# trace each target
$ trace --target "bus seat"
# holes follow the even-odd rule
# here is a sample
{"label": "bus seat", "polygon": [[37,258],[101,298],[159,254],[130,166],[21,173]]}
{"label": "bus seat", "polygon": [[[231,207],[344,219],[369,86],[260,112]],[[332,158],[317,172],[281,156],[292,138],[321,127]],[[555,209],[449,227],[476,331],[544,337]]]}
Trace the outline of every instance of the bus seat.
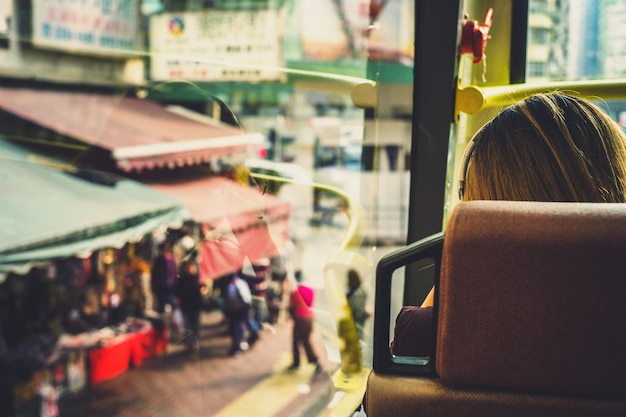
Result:
{"label": "bus seat", "polygon": [[435,307],[436,327],[435,370],[429,374],[414,365],[394,362],[388,348],[390,330],[389,299],[378,300],[379,292],[388,296],[392,270],[420,257],[420,247],[428,246],[428,238],[412,250],[382,258],[377,267],[374,361],[368,380],[364,404],[369,417],[392,416],[626,416],[626,204],[473,201],[458,204],[451,215],[443,240],[441,258],[427,254],[440,263]]}

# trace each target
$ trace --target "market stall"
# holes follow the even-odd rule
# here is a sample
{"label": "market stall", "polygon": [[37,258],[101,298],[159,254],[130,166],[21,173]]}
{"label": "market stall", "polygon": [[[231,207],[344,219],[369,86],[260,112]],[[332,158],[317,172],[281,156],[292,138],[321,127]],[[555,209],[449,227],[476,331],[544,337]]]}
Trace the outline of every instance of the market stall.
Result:
{"label": "market stall", "polygon": [[0,209],[0,315],[0,409],[8,415],[43,396],[51,398],[82,390],[87,384],[98,383],[140,365],[144,360],[166,350],[167,332],[162,320],[143,317],[149,285],[149,258],[138,256],[153,244],[149,239],[155,229],[180,225],[187,217],[180,201],[137,182],[105,174],[56,166],[52,160],[0,139],[0,177],[4,178]]}

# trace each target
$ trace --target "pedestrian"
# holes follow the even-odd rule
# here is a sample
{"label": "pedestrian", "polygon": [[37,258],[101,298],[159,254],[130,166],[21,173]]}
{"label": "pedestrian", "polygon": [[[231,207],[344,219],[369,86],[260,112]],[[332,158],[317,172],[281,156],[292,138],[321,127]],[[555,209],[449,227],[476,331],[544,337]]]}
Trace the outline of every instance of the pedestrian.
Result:
{"label": "pedestrian", "polygon": [[300,253],[294,242],[285,231],[284,238],[284,245],[279,251],[278,255],[270,258],[270,277],[269,286],[267,294],[267,300],[269,316],[269,323],[274,324],[280,320],[280,312],[288,310],[289,296],[296,287],[298,282],[298,277],[301,276],[301,262],[299,258]]}
{"label": "pedestrian", "polygon": [[266,301],[268,313],[267,322],[271,325],[278,323],[281,310],[284,306],[283,299],[284,293],[283,288],[286,277],[286,273],[283,271],[278,271],[270,274],[271,276],[266,293]]}
{"label": "pedestrian", "polygon": [[153,261],[151,269],[151,281],[152,289],[157,301],[157,312],[162,313],[171,310],[174,300],[174,287],[176,280],[177,272],[177,268],[170,242],[166,240],[158,246],[158,254]]}
{"label": "pedestrian", "polygon": [[248,344],[245,340],[246,328],[249,324],[252,296],[248,284],[240,275],[241,271],[231,274],[228,278],[222,294],[223,302],[223,311],[228,321],[231,340],[230,356],[235,356],[239,355],[248,348]]}
{"label": "pedestrian", "polygon": [[313,349],[312,340],[312,335],[314,316],[313,307],[315,294],[314,289],[298,282],[295,288],[291,293],[289,299],[289,309],[293,321],[292,340],[293,360],[288,370],[297,370],[300,365],[300,345],[304,349],[308,362],[315,365],[315,372],[318,373],[321,369],[318,357]]}
{"label": "pedestrian", "polygon": [[187,259],[182,262],[179,276],[176,281],[175,292],[176,307],[181,309],[183,317],[184,327],[191,333],[186,336],[187,345],[191,350],[199,350],[200,328],[200,319],[202,303],[201,285],[199,279],[199,270],[196,261],[192,259]]}
{"label": "pedestrian", "polygon": [[354,269],[350,269],[348,272],[348,289],[346,295],[347,301],[351,311],[356,327],[358,335],[360,340],[364,340],[364,334],[365,322],[371,315],[367,305],[367,299],[368,295],[363,285],[360,274]]}
{"label": "pedestrian", "polygon": [[268,284],[270,269],[270,262],[269,258],[261,258],[252,262],[252,266],[254,275],[249,274],[243,275],[248,283],[251,291],[252,299],[251,312],[249,322],[249,328],[251,333],[248,342],[251,347],[258,339],[261,330],[268,317],[268,309],[266,297],[267,296]]}

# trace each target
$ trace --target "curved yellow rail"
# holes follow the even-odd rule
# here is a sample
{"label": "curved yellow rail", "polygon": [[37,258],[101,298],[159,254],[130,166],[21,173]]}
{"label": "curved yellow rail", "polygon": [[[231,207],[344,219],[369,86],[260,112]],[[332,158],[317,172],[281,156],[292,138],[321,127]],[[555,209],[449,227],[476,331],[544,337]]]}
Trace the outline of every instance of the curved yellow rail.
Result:
{"label": "curved yellow rail", "polygon": [[305,184],[291,179],[266,174],[254,173],[249,173],[254,179],[294,184],[306,185],[338,195],[345,202],[349,223],[345,233],[337,249],[326,263],[324,269],[325,291],[331,312],[337,323],[338,338],[336,339],[341,356],[341,371],[345,374],[360,374],[362,370],[362,362],[361,351],[355,324],[344,291],[347,270],[355,266],[369,267],[370,261],[357,251],[362,241],[365,215],[363,209],[351,199],[349,195],[334,187],[316,183]]}
{"label": "curved yellow rail", "polygon": [[626,79],[616,79],[614,80],[593,80],[550,82],[543,84],[521,84],[491,87],[468,86],[464,87],[458,86],[456,96],[456,114],[462,113],[474,114],[485,108],[503,107],[517,102],[533,94],[558,91],[578,96],[608,100],[615,99],[626,99]]}

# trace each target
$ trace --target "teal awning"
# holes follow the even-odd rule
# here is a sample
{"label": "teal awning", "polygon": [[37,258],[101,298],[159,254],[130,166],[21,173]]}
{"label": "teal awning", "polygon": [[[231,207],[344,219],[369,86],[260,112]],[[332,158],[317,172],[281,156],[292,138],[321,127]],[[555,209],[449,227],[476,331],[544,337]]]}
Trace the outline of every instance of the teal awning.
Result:
{"label": "teal awning", "polygon": [[94,250],[110,247],[121,248],[125,243],[136,241],[159,227],[176,225],[188,217],[181,201],[137,182],[96,172],[66,170],[53,167],[53,162],[0,139],[0,283],[8,272],[25,273],[33,266],[55,259],[76,256],[83,256]]}

